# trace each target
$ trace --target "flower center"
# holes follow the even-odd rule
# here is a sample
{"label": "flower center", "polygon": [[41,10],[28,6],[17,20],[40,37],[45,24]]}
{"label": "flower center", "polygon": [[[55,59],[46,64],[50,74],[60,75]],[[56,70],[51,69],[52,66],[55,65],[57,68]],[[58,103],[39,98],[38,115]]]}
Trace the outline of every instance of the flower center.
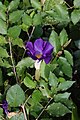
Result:
{"label": "flower center", "polygon": [[36,51],[35,55],[39,60],[42,56],[42,54],[38,51]]}

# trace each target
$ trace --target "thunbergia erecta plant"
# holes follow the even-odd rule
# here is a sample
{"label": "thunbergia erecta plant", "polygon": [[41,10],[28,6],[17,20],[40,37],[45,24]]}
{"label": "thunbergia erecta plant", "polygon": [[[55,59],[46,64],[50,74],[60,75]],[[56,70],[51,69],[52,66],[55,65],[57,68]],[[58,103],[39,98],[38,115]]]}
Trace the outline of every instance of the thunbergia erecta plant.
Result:
{"label": "thunbergia erecta plant", "polygon": [[36,39],[34,43],[31,42],[27,42],[26,47],[28,56],[29,55],[34,61],[35,59],[35,67],[38,73],[39,76],[39,71],[42,59],[43,60],[44,60],[47,65],[51,60],[52,56],[52,54],[54,47],[47,41],[43,41],[43,39],[39,38],[40,39]]}
{"label": "thunbergia erecta plant", "polygon": [[7,113],[8,115],[9,110],[8,112],[8,103],[5,99],[2,103],[2,107],[6,115]]}

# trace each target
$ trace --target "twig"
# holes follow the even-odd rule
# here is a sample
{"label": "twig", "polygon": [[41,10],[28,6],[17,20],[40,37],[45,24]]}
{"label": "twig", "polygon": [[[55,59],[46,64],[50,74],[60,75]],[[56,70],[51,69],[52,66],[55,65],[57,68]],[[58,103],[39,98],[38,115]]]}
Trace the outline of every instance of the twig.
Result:
{"label": "twig", "polygon": [[49,103],[50,103],[53,98],[50,98],[50,99],[43,109],[40,113],[36,119],[37,120],[38,120],[47,107]]}
{"label": "twig", "polygon": [[9,37],[9,43],[10,51],[10,55],[13,68],[14,76],[15,74],[16,81],[18,84],[17,74],[16,73],[16,69],[13,59],[12,51],[12,47],[11,42]]}
{"label": "twig", "polygon": [[27,99],[23,105],[25,106],[25,105],[28,101],[30,99],[31,95],[27,98]]}
{"label": "twig", "polygon": [[34,25],[31,32],[31,33],[28,40],[29,42],[33,34],[35,27]]}
{"label": "twig", "polygon": [[22,107],[25,119],[26,120],[27,120],[27,118],[25,110],[24,105],[20,106]]}

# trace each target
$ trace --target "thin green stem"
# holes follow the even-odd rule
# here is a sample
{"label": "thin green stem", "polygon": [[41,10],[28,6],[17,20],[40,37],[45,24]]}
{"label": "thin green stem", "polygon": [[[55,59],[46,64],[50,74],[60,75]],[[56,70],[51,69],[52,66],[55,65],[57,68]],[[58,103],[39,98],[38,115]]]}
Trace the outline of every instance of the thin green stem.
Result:
{"label": "thin green stem", "polygon": [[50,99],[43,109],[40,113],[36,119],[37,120],[39,119],[47,107],[52,100],[54,98],[50,98]]}
{"label": "thin green stem", "polygon": [[9,42],[10,52],[10,56],[13,68],[14,76],[15,74],[16,82],[18,83],[17,75],[16,72],[16,68],[14,63],[12,51],[12,47],[11,42],[9,37]]}

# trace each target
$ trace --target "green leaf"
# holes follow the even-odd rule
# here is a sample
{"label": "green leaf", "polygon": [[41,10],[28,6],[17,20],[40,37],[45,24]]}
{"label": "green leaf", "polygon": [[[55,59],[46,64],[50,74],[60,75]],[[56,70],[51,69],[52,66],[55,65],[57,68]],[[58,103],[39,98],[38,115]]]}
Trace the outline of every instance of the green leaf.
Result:
{"label": "green leaf", "polygon": [[41,2],[40,4],[39,0],[31,0],[32,7],[36,8],[37,9],[41,10]]}
{"label": "green leaf", "polygon": [[10,87],[8,91],[7,92],[6,99],[8,103],[11,107],[17,107],[23,103],[25,99],[25,95],[24,92],[21,87],[17,84],[15,85]]}
{"label": "green leaf", "polygon": [[54,73],[50,72],[49,77],[49,85],[54,87],[55,89],[57,87],[58,81],[58,80]]}
{"label": "green leaf", "polygon": [[27,76],[24,78],[24,82],[25,86],[30,87],[28,88],[32,89],[36,87],[36,81],[33,81],[31,77]]}
{"label": "green leaf", "polygon": [[47,111],[50,115],[58,117],[63,116],[68,113],[72,113],[71,112],[67,107],[60,103],[54,103],[50,104],[47,108]]}
{"label": "green leaf", "polygon": [[5,22],[6,20],[6,15],[4,11],[0,11],[0,19],[4,20]]}
{"label": "green leaf", "polygon": [[25,14],[24,14],[22,18],[23,23],[28,26],[32,25],[32,19],[29,15]]}
{"label": "green leaf", "polygon": [[2,2],[0,2],[0,10],[5,11],[7,10],[5,9],[7,9],[5,5],[2,4]]}
{"label": "green leaf", "polygon": [[54,52],[57,53],[61,48],[59,38],[57,33],[53,30],[50,35],[49,40],[49,41],[54,47]]}
{"label": "green leaf", "polygon": [[8,7],[8,11],[12,11],[18,8],[18,6],[20,2],[20,0],[14,0],[12,1],[11,1]]}
{"label": "green leaf", "polygon": [[0,46],[2,46],[6,44],[7,42],[5,38],[5,36],[4,38],[1,34],[0,37]]}
{"label": "green leaf", "polygon": [[10,120],[25,120],[24,115],[23,113],[20,113],[10,118]]}
{"label": "green leaf", "polygon": [[[3,110],[4,109],[0,108],[0,116],[3,115]],[[1,118],[0,120],[2,120]]]}
{"label": "green leaf", "polygon": [[14,27],[10,27],[8,30],[8,35],[13,38],[16,39],[18,37],[19,37],[21,30],[22,29],[18,26],[12,26]]}
{"label": "green leaf", "polygon": [[7,34],[7,26],[5,21],[4,23],[4,21],[0,19],[0,33],[4,35]]}
{"label": "green leaf", "polygon": [[80,1],[78,0],[74,0],[74,7],[79,8],[80,8]]}
{"label": "green leaf", "polygon": [[56,102],[60,102],[64,101],[69,98],[69,97],[71,93],[66,92],[64,93],[60,93],[56,95],[54,95],[54,101]]}
{"label": "green leaf", "polygon": [[18,22],[21,18],[23,14],[24,10],[18,10],[16,11],[15,11],[9,14],[9,21],[12,23]]}
{"label": "green leaf", "polygon": [[8,68],[12,67],[7,60],[3,59],[0,59],[0,66]]}
{"label": "green leaf", "polygon": [[73,58],[70,52],[66,50],[64,50],[65,57],[70,64],[71,65],[73,66]]}
{"label": "green leaf", "polygon": [[34,62],[34,60],[32,58],[28,57],[27,58],[23,58],[22,60],[18,62],[17,67],[21,68],[24,67],[30,67]]}
{"label": "green leaf", "polygon": [[43,95],[43,96],[47,96],[45,97],[50,98],[51,91],[48,89],[48,84],[43,80],[41,80],[40,83],[40,87],[39,88]]}
{"label": "green leaf", "polygon": [[68,37],[67,33],[65,29],[63,29],[60,33],[59,37],[60,39],[61,46],[62,46],[68,41]]}
{"label": "green leaf", "polygon": [[17,39],[12,39],[12,43],[13,45],[17,45],[22,48],[23,47],[24,49],[24,44],[22,39],[20,38],[15,38]]}
{"label": "green leaf", "polygon": [[41,24],[42,22],[42,18],[40,14],[35,14],[34,18],[33,19],[33,25],[35,25],[36,26]]}
{"label": "green leaf", "polygon": [[80,9],[78,10],[73,10],[73,12],[71,14],[71,19],[74,25],[80,21]]}
{"label": "green leaf", "polygon": [[68,77],[72,77],[72,68],[69,63],[68,63],[66,58],[62,57],[59,57],[58,64],[59,62],[60,68],[64,74],[68,76]]}
{"label": "green leaf", "polygon": [[76,81],[65,81],[61,83],[60,83],[58,87],[58,91],[64,91],[70,88],[75,82]]}
{"label": "green leaf", "polygon": [[0,47],[0,57],[5,58],[9,57],[8,53],[7,53],[6,49],[5,49],[2,47]]}
{"label": "green leaf", "polygon": [[42,93],[38,90],[34,90],[34,92],[32,94],[32,98],[34,105],[35,105],[40,102],[42,97]]}

